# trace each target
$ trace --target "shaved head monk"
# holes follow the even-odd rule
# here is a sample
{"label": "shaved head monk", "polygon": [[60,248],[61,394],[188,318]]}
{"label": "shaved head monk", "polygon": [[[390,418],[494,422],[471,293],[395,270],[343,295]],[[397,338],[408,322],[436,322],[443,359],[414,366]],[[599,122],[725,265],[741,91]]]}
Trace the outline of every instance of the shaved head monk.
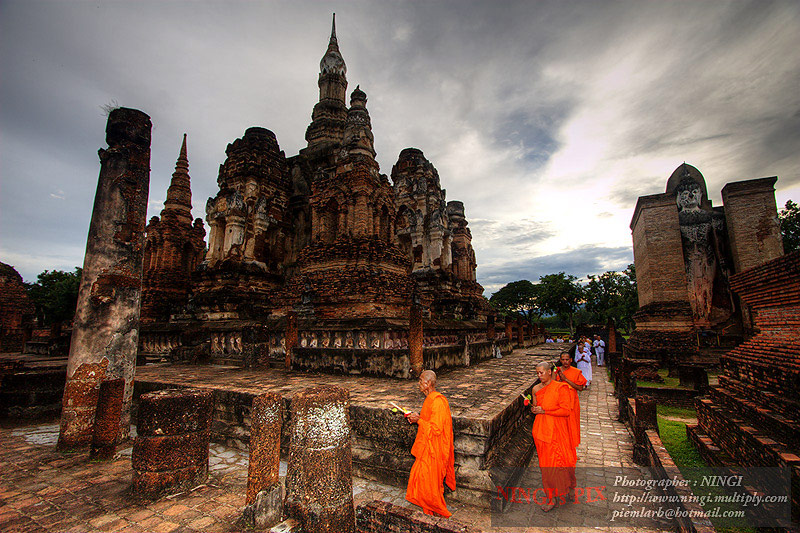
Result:
{"label": "shaved head monk", "polygon": [[436,376],[433,371],[424,370],[419,377],[419,391],[426,396],[420,414],[412,413],[407,415],[408,421],[419,425],[417,434],[411,453],[416,459],[410,473],[406,497],[408,501],[421,507],[426,515],[452,516],[446,506],[443,493],[443,481],[451,490],[455,490],[453,435],[451,414],[447,400],[436,389]]}
{"label": "shaved head monk", "polygon": [[577,448],[580,443],[580,405],[578,392],[584,390],[587,380],[578,368],[571,366],[572,359],[568,352],[562,352],[560,356],[560,363],[555,369],[554,380],[566,383],[570,388],[570,397],[572,401],[572,411],[570,417],[570,434],[573,448]]}
{"label": "shaved head monk", "polygon": [[536,415],[532,431],[535,444],[544,487],[548,496],[547,503],[541,507],[544,512],[550,511],[557,503],[567,503],[569,494],[574,490],[576,484],[575,471],[576,457],[570,434],[570,425],[569,421],[572,403],[568,384],[553,380],[553,364],[548,361],[537,364],[536,371],[541,382],[533,388],[535,394],[531,406],[531,411]]}

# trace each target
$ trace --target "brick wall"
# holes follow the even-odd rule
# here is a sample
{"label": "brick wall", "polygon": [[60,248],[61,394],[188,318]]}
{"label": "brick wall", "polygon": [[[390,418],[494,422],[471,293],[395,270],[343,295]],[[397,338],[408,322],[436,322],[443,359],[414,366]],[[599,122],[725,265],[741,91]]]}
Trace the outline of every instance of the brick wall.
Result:
{"label": "brick wall", "polygon": [[765,178],[729,183],[722,189],[722,193],[729,238],[733,256],[735,272],[740,272],[758,266],[783,254],[783,246],[777,216],[777,208],[774,191],[775,177]]}
{"label": "brick wall", "polygon": [[633,240],[639,302],[640,307],[656,302],[688,300],[687,284],[677,209],[673,195],[665,194],[645,196],[639,198],[631,224]]}

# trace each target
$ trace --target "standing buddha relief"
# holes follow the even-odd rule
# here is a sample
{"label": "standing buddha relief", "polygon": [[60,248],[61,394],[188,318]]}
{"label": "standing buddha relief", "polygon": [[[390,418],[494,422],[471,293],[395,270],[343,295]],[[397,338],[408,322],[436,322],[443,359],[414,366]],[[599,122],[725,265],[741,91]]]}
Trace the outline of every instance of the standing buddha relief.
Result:
{"label": "standing buddha relief", "polygon": [[721,325],[733,315],[734,305],[727,281],[730,263],[727,257],[725,218],[722,209],[713,209],[704,194],[705,186],[697,180],[704,180],[697,170],[694,176],[685,166],[682,177],[675,190],[685,269],[687,278],[689,302],[692,308],[694,324],[700,329]]}

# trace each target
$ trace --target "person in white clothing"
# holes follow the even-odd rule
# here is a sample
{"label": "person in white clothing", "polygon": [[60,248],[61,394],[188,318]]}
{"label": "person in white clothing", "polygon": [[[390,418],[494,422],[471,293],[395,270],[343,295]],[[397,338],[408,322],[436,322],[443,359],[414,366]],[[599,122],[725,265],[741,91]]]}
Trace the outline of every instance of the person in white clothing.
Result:
{"label": "person in white clothing", "polygon": [[594,338],[593,345],[597,359],[597,366],[605,366],[604,358],[605,344],[602,339],[599,335],[595,335]]}
{"label": "person in white clothing", "polygon": [[591,355],[585,343],[579,342],[576,348],[575,357],[576,367],[580,370],[587,381],[586,387],[590,386],[592,379]]}

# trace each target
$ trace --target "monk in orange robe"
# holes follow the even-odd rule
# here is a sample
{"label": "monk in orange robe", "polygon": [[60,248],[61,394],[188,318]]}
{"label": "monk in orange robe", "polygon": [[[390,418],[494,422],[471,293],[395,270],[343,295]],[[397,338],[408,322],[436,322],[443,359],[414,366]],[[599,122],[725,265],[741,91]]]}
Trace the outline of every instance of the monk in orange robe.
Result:
{"label": "monk in orange robe", "polygon": [[433,371],[427,370],[421,373],[419,380],[419,390],[426,396],[420,414],[410,413],[406,416],[409,422],[419,424],[418,432],[411,453],[416,459],[410,473],[406,496],[408,501],[421,507],[426,515],[452,516],[446,506],[443,493],[443,481],[451,490],[455,490],[454,459],[452,420],[448,402],[443,395],[435,390],[436,376]]}
{"label": "monk in orange robe", "polygon": [[576,486],[575,470],[576,460],[575,449],[572,445],[569,420],[572,403],[568,384],[553,380],[553,365],[549,361],[538,364],[536,370],[541,383],[534,387],[535,399],[531,406],[531,411],[537,415],[534,421],[532,432],[542,475],[543,486],[547,494],[547,503],[541,506],[543,511],[548,512],[558,503],[566,503],[569,495]]}
{"label": "monk in orange robe", "polygon": [[571,441],[574,448],[577,448],[580,443],[580,405],[578,392],[584,390],[587,381],[583,374],[578,368],[571,366],[572,359],[568,352],[563,352],[560,356],[560,366],[556,366],[554,378],[557,381],[563,382],[569,385],[569,389],[571,401],[570,430]]}

